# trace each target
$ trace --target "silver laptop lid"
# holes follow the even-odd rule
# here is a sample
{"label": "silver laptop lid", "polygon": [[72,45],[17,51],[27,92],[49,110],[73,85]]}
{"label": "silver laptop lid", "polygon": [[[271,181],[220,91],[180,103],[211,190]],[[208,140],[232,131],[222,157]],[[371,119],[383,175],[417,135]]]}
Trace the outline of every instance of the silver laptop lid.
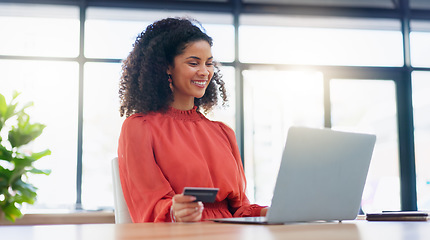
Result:
{"label": "silver laptop lid", "polygon": [[375,135],[343,132],[326,129],[315,129],[300,127],[290,127],[277,180],[271,206],[268,213],[267,221],[271,223],[282,222],[346,220],[355,219],[359,210],[362,195],[374,146],[376,139]]}

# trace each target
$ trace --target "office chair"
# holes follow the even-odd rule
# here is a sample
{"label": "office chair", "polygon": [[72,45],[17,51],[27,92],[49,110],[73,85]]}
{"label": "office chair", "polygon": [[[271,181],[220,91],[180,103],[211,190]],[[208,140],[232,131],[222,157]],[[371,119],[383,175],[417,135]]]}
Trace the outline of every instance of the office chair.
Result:
{"label": "office chair", "polygon": [[112,168],[113,184],[114,196],[114,200],[115,210],[114,208],[115,216],[115,223],[119,224],[124,223],[132,223],[132,222],[124,197],[120,180],[119,173],[118,158],[114,158],[113,160],[112,158]]}

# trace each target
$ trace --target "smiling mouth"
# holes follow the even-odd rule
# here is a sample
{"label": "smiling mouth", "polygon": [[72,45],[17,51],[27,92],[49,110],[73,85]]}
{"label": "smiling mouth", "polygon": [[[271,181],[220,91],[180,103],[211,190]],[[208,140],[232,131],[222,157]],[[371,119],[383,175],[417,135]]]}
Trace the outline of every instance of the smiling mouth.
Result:
{"label": "smiling mouth", "polygon": [[197,86],[202,88],[206,86],[207,81],[191,81],[191,83]]}

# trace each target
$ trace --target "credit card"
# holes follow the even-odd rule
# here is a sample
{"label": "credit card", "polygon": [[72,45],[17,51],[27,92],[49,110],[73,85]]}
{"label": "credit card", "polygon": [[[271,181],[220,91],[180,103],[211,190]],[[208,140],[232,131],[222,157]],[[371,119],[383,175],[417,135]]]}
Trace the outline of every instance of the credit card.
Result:
{"label": "credit card", "polygon": [[220,190],[217,188],[209,188],[191,187],[185,187],[183,193],[185,195],[189,195],[197,197],[195,201],[199,201],[208,203],[212,203],[215,202],[216,197],[217,193]]}

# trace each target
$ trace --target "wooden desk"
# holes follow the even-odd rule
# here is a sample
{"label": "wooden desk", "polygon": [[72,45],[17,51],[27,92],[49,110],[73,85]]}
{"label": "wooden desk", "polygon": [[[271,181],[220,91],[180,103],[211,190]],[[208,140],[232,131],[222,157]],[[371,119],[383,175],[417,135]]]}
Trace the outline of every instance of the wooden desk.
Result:
{"label": "wooden desk", "polygon": [[30,214],[26,214],[21,218],[17,219],[15,223],[10,222],[5,219],[0,219],[0,226],[3,225],[41,225],[64,224],[84,224],[107,223],[115,223],[115,217],[113,211],[107,212],[100,212],[96,211],[94,212],[85,212],[63,213],[52,213]]}
{"label": "wooden desk", "polygon": [[1,239],[14,240],[41,240],[50,239],[73,240],[100,240],[157,239],[161,240],[166,239],[197,240],[250,240],[254,239],[259,240],[286,239],[317,240],[381,240],[385,239],[396,240],[417,240],[429,239],[430,235],[430,222],[378,222],[356,221],[348,221],[341,223],[314,223],[279,225],[266,226],[258,225],[246,225],[213,223],[209,222],[201,223],[154,223],[132,224],[97,224],[75,225],[49,225],[27,226],[0,226],[0,233]]}

